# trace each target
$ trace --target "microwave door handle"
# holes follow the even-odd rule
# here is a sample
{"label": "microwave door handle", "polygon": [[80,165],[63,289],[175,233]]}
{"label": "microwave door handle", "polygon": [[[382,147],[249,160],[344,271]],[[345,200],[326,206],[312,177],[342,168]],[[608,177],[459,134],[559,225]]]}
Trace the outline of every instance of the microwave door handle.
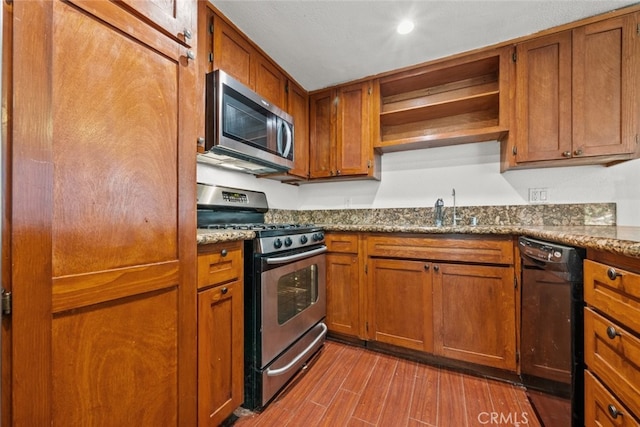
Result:
{"label": "microwave door handle", "polygon": [[283,153],[283,134],[282,129],[283,125],[283,121],[276,119],[276,140],[277,150],[278,154],[282,155]]}
{"label": "microwave door handle", "polygon": [[283,121],[282,123],[282,127],[284,128],[286,136],[286,145],[283,153],[283,157],[288,158],[290,150],[291,150],[292,146],[292,139],[293,139],[291,127],[289,126],[287,122]]}

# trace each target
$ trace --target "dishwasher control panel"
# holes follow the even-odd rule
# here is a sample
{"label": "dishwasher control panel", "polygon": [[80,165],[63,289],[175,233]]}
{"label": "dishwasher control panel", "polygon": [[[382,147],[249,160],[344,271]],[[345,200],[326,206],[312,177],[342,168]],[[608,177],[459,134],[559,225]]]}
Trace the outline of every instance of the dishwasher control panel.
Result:
{"label": "dishwasher control panel", "polygon": [[573,250],[573,248],[551,243],[524,237],[519,237],[519,243],[520,251],[524,254],[532,258],[547,262],[566,262],[569,252]]}

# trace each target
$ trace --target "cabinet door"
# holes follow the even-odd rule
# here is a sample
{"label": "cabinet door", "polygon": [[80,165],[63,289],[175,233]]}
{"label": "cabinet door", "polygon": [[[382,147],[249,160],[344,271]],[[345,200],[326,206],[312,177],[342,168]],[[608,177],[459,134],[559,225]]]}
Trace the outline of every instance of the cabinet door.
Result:
{"label": "cabinet door", "polygon": [[120,2],[125,4],[130,8],[139,13],[170,35],[188,46],[195,45],[197,38],[196,13],[196,2],[185,2],[177,0],[120,0]]}
{"label": "cabinet door", "polygon": [[365,175],[369,173],[373,151],[373,145],[370,126],[371,108],[371,82],[365,82],[338,88],[338,97],[336,131],[335,174],[340,176]]}
{"label": "cabinet door", "polygon": [[294,165],[289,174],[304,178],[308,178],[309,172],[309,98],[305,90],[289,80],[287,94],[287,110],[294,120]]}
{"label": "cabinet door", "polygon": [[571,156],[572,119],[571,102],[571,54],[571,30],[521,43],[517,46],[516,81],[517,92],[516,97],[517,150],[516,161],[521,162],[560,159]]}
{"label": "cabinet door", "polygon": [[378,259],[372,258],[369,262],[369,290],[371,294],[369,338],[377,341],[426,352],[433,352],[432,295],[432,278],[429,272],[430,264],[426,262],[388,259]]}
{"label": "cabinet door", "polygon": [[334,106],[335,92],[328,90],[311,95],[310,100],[310,167],[310,178],[316,178],[329,177],[333,175],[332,164],[332,151],[335,143],[334,130]]}
{"label": "cabinet door", "polygon": [[284,74],[266,58],[255,51],[253,58],[253,62],[255,66],[254,75],[254,79],[252,85],[253,89],[262,97],[269,101],[283,110],[285,110],[286,102],[285,92],[286,82],[286,78]]}
{"label": "cabinet door", "polygon": [[445,357],[493,367],[515,371],[516,367],[516,348],[514,271],[512,267],[474,266],[469,265],[433,264],[433,283],[434,293],[433,302],[434,324],[434,341],[435,353]]}
{"label": "cabinet door", "polygon": [[252,57],[254,50],[250,43],[238,32],[220,17],[214,14],[213,57],[213,70],[221,69],[248,87],[251,87],[252,81]]}
{"label": "cabinet door", "polygon": [[[35,1],[13,2],[11,67],[12,108],[10,120],[11,160],[11,280],[13,296],[11,357],[12,415],[15,426],[74,425],[194,425],[196,412],[196,370],[195,215],[195,83],[194,61],[185,61],[185,47],[111,1]],[[193,8],[195,2],[179,1],[177,7]],[[140,141],[153,141],[153,150]]]}
{"label": "cabinet door", "polygon": [[236,281],[203,291],[198,294],[198,427],[212,427],[220,425],[244,400],[244,357],[243,348],[244,344],[243,303],[243,281]]}
{"label": "cabinet door", "polygon": [[636,137],[640,131],[638,101],[640,97],[640,40],[637,33],[638,18],[640,14],[631,14],[577,28],[573,32],[573,157],[633,153],[636,148]]}
{"label": "cabinet door", "polygon": [[360,300],[359,295],[359,278],[358,259],[357,255],[349,254],[329,253],[327,256],[327,313],[326,320],[329,331],[335,332],[357,337],[360,328],[359,309]]}

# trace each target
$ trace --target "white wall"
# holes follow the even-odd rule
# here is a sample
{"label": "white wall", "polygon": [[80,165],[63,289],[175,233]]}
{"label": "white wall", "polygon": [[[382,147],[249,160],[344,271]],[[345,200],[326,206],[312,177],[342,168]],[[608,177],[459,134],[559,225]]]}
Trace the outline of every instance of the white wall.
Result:
{"label": "white wall", "polygon": [[382,156],[382,181],[359,181],[307,184],[297,187],[234,172],[229,172],[205,165],[198,165],[198,181],[266,192],[271,207],[282,209],[335,209],[346,208],[431,207],[437,198],[442,198],[448,207],[453,204],[452,189],[456,188],[456,203],[460,206],[491,205],[515,205],[528,204],[528,188],[548,188],[548,203],[594,203],[617,202],[617,221],[619,225],[640,226],[640,159],[610,167],[596,166],[581,166],[510,171],[500,174],[498,141],[478,143],[386,154]]}

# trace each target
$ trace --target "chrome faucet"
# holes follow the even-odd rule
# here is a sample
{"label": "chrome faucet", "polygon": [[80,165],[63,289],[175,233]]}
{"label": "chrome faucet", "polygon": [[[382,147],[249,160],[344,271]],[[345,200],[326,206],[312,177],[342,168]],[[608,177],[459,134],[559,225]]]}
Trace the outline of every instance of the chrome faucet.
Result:
{"label": "chrome faucet", "polygon": [[456,211],[456,192],[454,187],[452,191],[453,201],[453,215],[452,224],[454,227],[457,226],[457,222],[460,218],[457,216]]}
{"label": "chrome faucet", "polygon": [[443,211],[444,203],[442,198],[438,198],[436,202],[435,203],[435,223],[437,227],[441,227],[443,224],[443,217],[444,213]]}

